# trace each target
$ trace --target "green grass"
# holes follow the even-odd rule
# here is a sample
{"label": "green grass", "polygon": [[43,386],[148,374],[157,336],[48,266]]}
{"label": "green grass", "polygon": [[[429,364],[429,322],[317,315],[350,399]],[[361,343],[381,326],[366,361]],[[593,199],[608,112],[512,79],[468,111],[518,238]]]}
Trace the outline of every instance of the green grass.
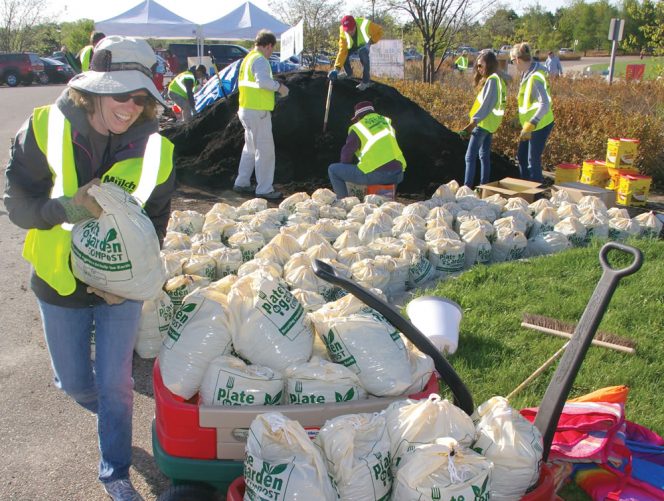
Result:
{"label": "green grass", "polygon": [[[624,60],[616,61],[614,72],[614,77],[625,77],[625,73],[627,64],[645,64],[646,66],[644,74],[644,79],[654,79],[660,74],[662,69],[664,66],[664,57],[646,57],[641,61],[637,56],[632,60]],[[601,71],[608,70],[610,64],[606,63],[600,63],[589,66],[592,71]]]}
{"label": "green grass", "polygon": [[[464,314],[461,322],[458,351],[448,359],[469,389],[477,405],[495,395],[507,395],[564,344],[563,339],[519,327],[524,312],[577,323],[601,275],[598,253],[602,244],[595,242],[588,247],[522,261],[475,267],[456,278],[440,282],[435,289],[422,292],[452,299],[462,306]],[[664,346],[662,339],[664,320],[664,241],[632,240],[630,244],[640,249],[644,255],[644,264],[638,272],[621,280],[610,302],[599,329],[633,340],[636,344],[636,355],[629,355],[596,346],[591,346],[573,385],[570,398],[610,385],[626,385],[631,389],[626,408],[626,417],[664,435],[664,408],[661,383]],[[556,363],[510,402],[516,408],[538,406],[555,369]],[[616,267],[625,266],[629,261],[612,251],[610,257]]]}

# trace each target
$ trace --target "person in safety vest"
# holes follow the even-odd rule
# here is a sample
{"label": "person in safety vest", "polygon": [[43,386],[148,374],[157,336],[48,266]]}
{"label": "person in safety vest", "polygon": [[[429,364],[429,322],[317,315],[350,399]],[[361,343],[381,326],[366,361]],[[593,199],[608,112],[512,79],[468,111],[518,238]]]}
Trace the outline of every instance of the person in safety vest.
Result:
{"label": "person in safety vest", "polygon": [[[73,77],[54,104],[37,108],[17,133],[7,168],[4,201],[10,221],[28,231],[22,254],[32,265],[31,287],[37,298],[56,385],[84,408],[97,415],[98,443],[100,454],[99,477],[107,494],[114,500],[142,500],[129,481],[132,450],[132,417],[133,405],[132,356],[141,316],[142,302],[126,299],[91,287],[75,278],[70,265],[72,224],[99,217],[103,211],[88,191],[91,185],[111,181],[137,197],[151,220],[161,243],[165,235],[175,183],[172,143],[158,133],[157,104],[166,105],[151,80],[151,68],[156,61],[154,53],[145,40],[109,35],[96,46],[89,70]],[[91,343],[94,332],[95,358],[91,363]]]}
{"label": "person in safety vest", "polygon": [[495,54],[491,51],[484,51],[479,55],[475,65],[474,81],[476,87],[481,88],[473,104],[469,114],[470,121],[466,127],[458,133],[464,139],[470,137],[465,158],[466,166],[464,184],[472,189],[475,185],[475,176],[477,159],[479,155],[481,167],[480,184],[489,183],[491,170],[490,159],[492,136],[502,122],[506,105],[506,85],[503,79],[498,75],[498,62]]}
{"label": "person in safety vest", "polygon": [[184,122],[189,121],[195,114],[195,106],[194,93],[198,90],[199,84],[199,80],[205,76],[206,71],[205,66],[200,65],[195,69],[190,69],[179,74],[172,79],[168,86],[168,95],[169,99],[179,106],[182,111],[180,119]]}
{"label": "person in safety vest", "polygon": [[347,15],[342,18],[339,33],[339,51],[333,69],[328,74],[329,79],[333,81],[340,77],[339,72],[343,66],[346,77],[352,77],[353,73],[349,56],[350,54],[357,53],[363,68],[363,73],[361,82],[357,87],[361,92],[370,86],[370,46],[380,41],[383,35],[383,30],[381,26],[367,19],[359,17],[355,18],[351,15]]}
{"label": "person in safety vest", "polygon": [[[375,112],[373,105],[370,101],[361,101],[354,107],[355,112],[350,125],[346,141],[341,151],[340,162],[331,164],[328,168],[328,174],[335,194],[340,199],[348,196],[346,182],[363,185],[382,184],[398,184],[403,180],[406,167],[406,162],[401,150],[398,145],[395,132],[390,119]],[[353,163],[353,156],[358,157],[358,164]]]}
{"label": "person in safety vest", "polygon": [[[238,77],[239,97],[238,117],[244,128],[245,141],[233,189],[238,193],[251,194],[269,200],[277,200],[282,198],[282,193],[274,190],[273,183],[275,167],[275,151],[272,130],[271,113],[275,105],[275,91],[285,98],[289,91],[285,85],[273,79],[269,60],[276,44],[276,37],[271,31],[261,30],[256,36],[254,48],[245,57],[241,63]],[[251,184],[251,177],[255,171],[256,183],[255,189]]]}
{"label": "person in safety vest", "polygon": [[454,65],[457,70],[461,73],[463,74],[468,68],[468,51],[464,49],[461,54],[455,61]]}
{"label": "person in safety vest", "polygon": [[80,65],[81,71],[87,71],[89,68],[94,49],[98,42],[105,38],[105,33],[93,31],[90,36],[90,44],[82,48],[77,57]]}
{"label": "person in safety vest", "polygon": [[546,68],[539,63],[531,60],[531,50],[528,44],[521,43],[516,45],[511,49],[510,56],[511,63],[516,65],[517,72],[521,74],[521,78],[518,96],[518,117],[521,128],[517,156],[522,178],[537,181],[543,181],[541,159],[546,142],[554,125],[554,118],[550,88]]}

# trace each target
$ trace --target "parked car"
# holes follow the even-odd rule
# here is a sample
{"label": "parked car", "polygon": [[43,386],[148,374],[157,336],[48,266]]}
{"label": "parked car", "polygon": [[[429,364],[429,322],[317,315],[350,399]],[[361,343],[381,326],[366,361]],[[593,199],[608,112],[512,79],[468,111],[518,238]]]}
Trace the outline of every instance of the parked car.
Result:
{"label": "parked car", "polygon": [[33,53],[2,53],[0,56],[0,83],[6,83],[9,87],[14,87],[21,83],[25,85],[29,85],[34,81],[39,81],[44,73],[44,65],[38,55]]}
{"label": "parked car", "polygon": [[475,56],[480,52],[476,49],[472,47],[468,46],[461,46],[456,49],[455,54],[456,56],[461,55],[464,50],[467,51],[468,55],[471,56]]}
{"label": "parked car", "polygon": [[[327,55],[319,54],[316,56],[315,63],[317,65],[331,65],[332,63]],[[302,64],[306,66],[311,66],[312,56],[310,55],[302,55]],[[352,58],[349,59],[353,60]],[[358,58],[359,60],[359,55]]]}
{"label": "parked car", "polygon": [[[218,69],[220,70],[237,60],[242,59],[248,54],[249,50],[241,46],[232,44],[204,44],[203,49],[203,56],[212,56]],[[192,44],[173,43],[168,45],[170,51],[178,60],[181,71],[189,67],[188,62],[189,57],[197,58],[197,44]]]}
{"label": "parked car", "polygon": [[560,53],[558,54],[571,54],[575,51],[573,49],[569,48],[560,48],[558,52]]}
{"label": "parked car", "polygon": [[498,51],[497,50],[497,55],[507,54],[511,51],[512,47],[512,45],[502,45]]}
{"label": "parked car", "polygon": [[409,48],[404,51],[404,60],[407,61],[420,61],[423,59],[423,55],[419,53],[413,48]]}
{"label": "parked car", "polygon": [[58,60],[50,58],[44,57],[40,58],[43,63],[45,71],[38,81],[43,84],[54,83],[67,83],[76,73],[74,69],[68,64]]}
{"label": "parked car", "polygon": [[[285,61],[283,62],[286,62],[297,65],[300,65],[300,59],[296,56],[291,56]],[[270,61],[278,62],[282,62],[280,60],[280,52],[273,52],[270,58]]]}

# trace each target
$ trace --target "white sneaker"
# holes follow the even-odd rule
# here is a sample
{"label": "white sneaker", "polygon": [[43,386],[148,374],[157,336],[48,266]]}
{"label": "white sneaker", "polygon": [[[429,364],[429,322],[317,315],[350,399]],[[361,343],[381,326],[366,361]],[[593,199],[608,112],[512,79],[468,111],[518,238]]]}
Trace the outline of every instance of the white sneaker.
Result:
{"label": "white sneaker", "polygon": [[105,492],[111,497],[113,501],[144,501],[141,495],[134,488],[129,479],[120,479],[104,484]]}
{"label": "white sneaker", "polygon": [[371,82],[361,82],[361,83],[356,86],[356,87],[359,91],[363,91],[370,87],[372,85]]}

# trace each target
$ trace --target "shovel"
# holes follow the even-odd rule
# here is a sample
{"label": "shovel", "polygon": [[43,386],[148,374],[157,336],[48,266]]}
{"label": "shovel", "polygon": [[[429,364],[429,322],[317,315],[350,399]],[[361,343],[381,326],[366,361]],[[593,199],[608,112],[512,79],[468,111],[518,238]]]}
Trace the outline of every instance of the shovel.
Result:
{"label": "shovel", "polygon": [[[592,295],[544,395],[534,422],[535,426],[539,429],[543,437],[543,462],[547,460],[550,449],[560,416],[572,385],[608,305],[611,298],[621,278],[632,274],[639,270],[643,261],[642,253],[634,247],[614,242],[609,242],[602,247],[599,254],[599,258],[603,271],[602,275]],[[632,254],[634,259],[629,266],[621,269],[613,269],[607,261],[608,252],[613,249]]]}
{"label": "shovel", "polygon": [[456,405],[469,415],[473,414],[474,408],[473,400],[468,390],[458,375],[436,347],[424,334],[402,316],[397,310],[369,291],[339,274],[334,267],[317,259],[313,263],[314,274],[328,282],[341,287],[359,299],[382,315],[396,328],[400,331],[422,352],[428,355],[433,359],[435,368],[443,380],[447,384],[454,396]]}
{"label": "shovel", "polygon": [[325,109],[323,129],[323,133],[327,132],[326,131],[328,121],[330,105],[331,103],[331,98],[333,86],[333,82],[331,79],[329,82],[327,95]]}

